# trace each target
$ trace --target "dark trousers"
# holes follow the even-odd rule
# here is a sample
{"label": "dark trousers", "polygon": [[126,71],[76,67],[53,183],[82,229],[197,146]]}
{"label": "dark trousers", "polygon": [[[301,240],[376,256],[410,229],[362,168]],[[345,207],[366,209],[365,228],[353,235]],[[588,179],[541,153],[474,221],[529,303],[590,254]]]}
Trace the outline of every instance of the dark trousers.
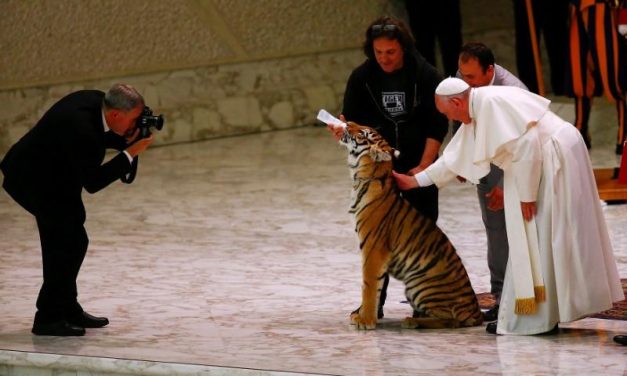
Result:
{"label": "dark trousers", "polygon": [[503,171],[491,163],[491,169],[489,174],[480,180],[480,182],[477,186],[477,192],[483,221],[486,232],[487,244],[487,257],[490,276],[491,293],[495,298],[498,305],[502,291],[509,252],[504,210],[494,211],[488,209],[488,200],[485,195],[493,190],[503,180]]}
{"label": "dark trousers", "polygon": [[462,43],[460,1],[456,0],[425,1],[417,0],[405,0],[406,8],[411,30],[416,42],[416,47],[429,63],[436,67],[435,45],[437,40],[441,53],[445,76],[455,77],[458,67],[458,56]]}
{"label": "dark trousers", "polygon": [[76,280],[88,247],[88,238],[82,221],[61,221],[57,218],[38,215],[36,218],[40,237],[43,266],[43,282],[36,304],[38,311],[35,317],[35,323],[48,323],[60,320],[83,311],[77,300],[78,294]]}
{"label": "dark trousers", "polygon": [[432,186],[403,191],[400,195],[411,204],[411,206],[418,210],[422,214],[428,218],[429,218],[436,222],[439,214],[438,205],[439,192],[438,189],[435,185],[430,185]]}
{"label": "dark trousers", "polygon": [[36,193],[20,187],[32,185],[23,185],[11,182],[5,177],[3,186],[9,195],[21,206],[35,217],[37,224],[40,238],[43,268],[43,283],[36,304],[38,310],[35,316],[35,324],[46,324],[65,319],[69,316],[83,311],[77,300],[78,292],[76,282],[80,268],[84,259],[88,245],[88,237],[84,226],[85,218],[85,210],[80,196],[61,200],[62,195]]}
{"label": "dark trousers", "polygon": [[543,37],[549,61],[551,86],[554,94],[559,95],[564,95],[566,60],[566,48],[568,41],[568,0],[530,0],[532,11],[531,17],[535,39],[533,38],[529,20],[530,16],[526,6],[527,0],[513,0],[515,28],[516,56],[516,61],[518,76],[525,85],[534,93],[539,93],[539,80],[534,59],[533,46],[537,46],[539,53],[542,37]]}

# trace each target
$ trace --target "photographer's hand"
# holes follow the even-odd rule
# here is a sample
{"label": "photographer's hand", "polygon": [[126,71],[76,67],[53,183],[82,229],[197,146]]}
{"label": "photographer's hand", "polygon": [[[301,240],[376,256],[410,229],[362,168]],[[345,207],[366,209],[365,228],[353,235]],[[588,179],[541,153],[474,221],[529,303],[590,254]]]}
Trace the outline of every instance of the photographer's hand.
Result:
{"label": "photographer's hand", "polygon": [[127,148],[125,149],[133,158],[141,153],[147,149],[150,144],[154,141],[154,135],[151,134],[149,137],[144,138],[137,140]]}
{"label": "photographer's hand", "polygon": [[125,141],[126,139],[127,144],[130,144],[138,138],[140,130],[138,129],[140,128],[132,127],[134,128],[128,130],[124,135]]}

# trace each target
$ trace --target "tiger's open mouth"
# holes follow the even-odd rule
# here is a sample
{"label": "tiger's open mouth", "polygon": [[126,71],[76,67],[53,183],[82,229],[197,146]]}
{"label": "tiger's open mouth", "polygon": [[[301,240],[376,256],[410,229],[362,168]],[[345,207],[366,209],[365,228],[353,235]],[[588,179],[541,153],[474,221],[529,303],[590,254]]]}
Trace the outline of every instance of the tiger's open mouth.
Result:
{"label": "tiger's open mouth", "polygon": [[355,137],[349,131],[347,126],[340,138],[339,143],[347,148],[350,155],[357,156],[363,152],[365,147],[366,149],[370,145],[360,145]]}
{"label": "tiger's open mouth", "polygon": [[[347,148],[350,155],[357,157],[366,151],[375,148],[379,154],[385,153],[393,159],[399,159],[401,153],[396,149],[389,147],[388,145],[379,135],[374,129],[367,127],[363,127],[353,123],[349,123],[345,128],[339,140],[339,143]],[[383,149],[379,150],[378,144],[382,141],[384,145]],[[388,160],[385,156],[378,160]]]}
{"label": "tiger's open mouth", "polygon": [[341,144],[348,147],[351,140],[354,141],[350,136],[349,131],[348,133],[348,128],[345,128],[339,141],[340,143]]}

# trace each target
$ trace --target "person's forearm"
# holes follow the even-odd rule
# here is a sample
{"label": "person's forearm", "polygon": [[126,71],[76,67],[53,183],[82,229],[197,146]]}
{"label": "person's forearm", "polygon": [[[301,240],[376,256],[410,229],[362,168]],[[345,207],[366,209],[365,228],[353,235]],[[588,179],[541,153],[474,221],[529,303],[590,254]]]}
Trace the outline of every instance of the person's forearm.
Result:
{"label": "person's forearm", "polygon": [[425,170],[412,175],[398,173],[394,171],[392,173],[400,190],[407,190],[422,187],[426,187],[435,184],[438,186],[455,177],[455,174],[448,169],[441,158]]}
{"label": "person's forearm", "polygon": [[439,149],[440,151],[441,142],[431,138],[427,138],[426,141],[425,147],[419,166],[423,169],[427,168],[430,165],[435,161],[438,155]]}
{"label": "person's forearm", "polygon": [[[443,187],[451,181],[454,180],[457,174],[449,169],[445,162],[443,158],[438,159],[427,168],[423,172],[428,176],[429,180],[439,188]],[[421,177],[420,180],[424,179],[425,182],[429,182],[425,178]]]}

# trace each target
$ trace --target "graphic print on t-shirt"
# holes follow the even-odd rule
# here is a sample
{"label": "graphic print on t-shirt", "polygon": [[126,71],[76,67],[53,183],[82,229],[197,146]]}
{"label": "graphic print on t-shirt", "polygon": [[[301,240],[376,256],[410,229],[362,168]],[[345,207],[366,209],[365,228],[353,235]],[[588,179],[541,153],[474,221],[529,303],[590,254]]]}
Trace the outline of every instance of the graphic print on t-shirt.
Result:
{"label": "graphic print on t-shirt", "polygon": [[396,91],[392,92],[387,92],[383,91],[382,94],[382,101],[383,107],[390,116],[397,116],[402,115],[406,113],[405,106],[405,93]]}

